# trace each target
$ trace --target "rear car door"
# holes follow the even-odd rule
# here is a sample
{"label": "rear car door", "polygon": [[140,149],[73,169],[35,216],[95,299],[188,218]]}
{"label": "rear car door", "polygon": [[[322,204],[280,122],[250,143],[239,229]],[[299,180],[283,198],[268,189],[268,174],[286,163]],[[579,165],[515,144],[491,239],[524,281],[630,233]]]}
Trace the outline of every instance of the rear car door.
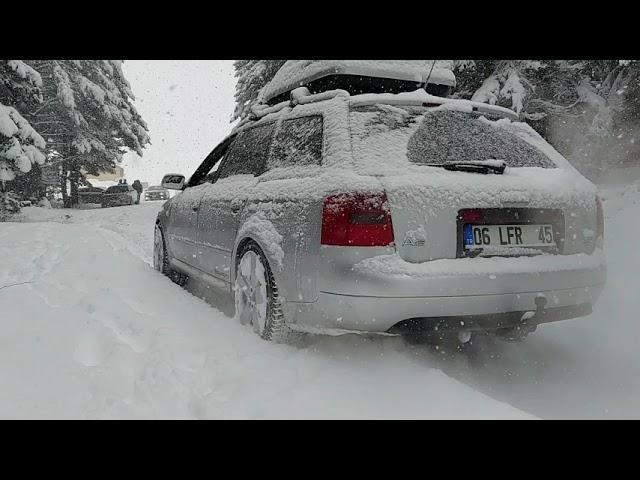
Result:
{"label": "rear car door", "polygon": [[211,186],[212,179],[216,177],[216,171],[221,159],[227,150],[232,137],[227,137],[205,158],[190,178],[184,190],[172,198],[167,221],[167,230],[169,246],[173,257],[194,267],[201,268],[201,261],[197,247],[198,235],[198,219],[201,200],[207,188]]}
{"label": "rear car door", "polygon": [[196,235],[198,210],[204,189],[202,185],[188,186],[173,199],[167,222],[167,240],[169,244],[169,248],[173,257],[192,266],[196,266],[197,261],[196,250],[197,233]]}
{"label": "rear car door", "polygon": [[[279,233],[284,233],[281,248],[296,261],[284,263],[287,271],[284,287],[287,291],[296,291],[295,300],[303,303],[317,300],[317,277],[319,253],[319,243],[318,202],[310,197],[292,199],[286,189],[269,188],[272,194],[274,208],[263,211]],[[320,112],[284,119],[279,123],[269,155],[267,165],[269,171],[281,170],[282,174],[276,174],[273,178],[288,178],[291,171],[295,171],[295,176],[313,176],[317,174],[317,169],[322,163],[324,141],[324,117]],[[264,175],[260,178],[262,190],[270,183],[268,175]],[[246,207],[247,214],[252,211],[254,206],[250,204]],[[285,215],[277,214],[286,211]]]}
{"label": "rear car door", "polygon": [[248,193],[257,182],[256,177],[264,171],[275,127],[275,121],[244,130],[237,134],[223,158],[212,184],[207,187],[201,202],[198,223],[198,244],[199,268],[210,275],[225,282],[227,288],[230,281],[232,254],[238,228],[239,216],[246,201]]}

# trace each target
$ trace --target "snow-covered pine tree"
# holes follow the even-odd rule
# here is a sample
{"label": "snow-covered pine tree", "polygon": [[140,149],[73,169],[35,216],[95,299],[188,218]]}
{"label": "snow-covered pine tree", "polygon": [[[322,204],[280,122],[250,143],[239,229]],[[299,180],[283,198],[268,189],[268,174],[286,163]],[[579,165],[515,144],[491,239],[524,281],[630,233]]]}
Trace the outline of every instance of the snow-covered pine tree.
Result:
{"label": "snow-covered pine tree", "polygon": [[20,175],[29,172],[34,164],[44,164],[45,157],[43,153],[45,142],[21,113],[29,110],[42,101],[40,89],[42,82],[39,73],[20,60],[0,60],[0,213],[0,217],[9,212],[16,212],[19,208],[17,201],[11,192],[8,185]]}
{"label": "snow-covered pine tree", "polygon": [[[549,81],[554,76],[554,81],[558,81],[559,66],[552,62],[540,60],[455,60],[454,65],[454,71],[457,80],[456,97],[470,99],[481,102],[503,106],[522,114],[525,119],[539,119],[544,108],[537,102],[540,90],[538,85],[543,84],[555,86],[554,82]],[[552,96],[558,101],[558,96]],[[553,107],[550,103],[547,107]]]}
{"label": "snow-covered pine tree", "polygon": [[[48,125],[47,135],[52,137],[52,156],[61,157],[62,174],[61,185],[66,204],[72,206],[78,204],[77,187],[83,181],[82,170],[89,173],[111,171],[128,148],[142,156],[144,146],[150,142],[147,126],[132,104],[134,97],[129,84],[123,74],[121,61],[111,60],[47,60],[29,62],[33,67],[42,73],[44,102],[46,107],[37,112],[38,119],[33,123]],[[67,196],[67,179],[71,190]]]}
{"label": "snow-covered pine tree", "polygon": [[[612,167],[638,165],[636,140],[640,131],[640,119],[637,114],[638,104],[637,92],[633,88],[638,86],[639,62],[612,60],[590,60],[586,61],[560,61],[573,75],[564,77],[575,101],[565,108],[550,112],[546,120],[545,137],[577,167],[590,178],[597,181]],[[552,84],[556,90],[559,83],[556,79]]]}
{"label": "snow-covered pine tree", "polygon": [[639,124],[638,117],[633,113],[638,103],[632,86],[638,86],[637,74],[638,68],[637,62],[609,60],[528,60],[470,60],[455,62],[455,72],[458,83],[456,96],[507,107],[514,110],[586,175],[595,180],[610,166],[629,163],[634,157]]}
{"label": "snow-covered pine tree", "polygon": [[619,61],[617,66],[613,68],[603,83],[608,90],[606,94],[606,101],[612,112],[613,134],[615,145],[609,150],[609,154],[618,163],[614,166],[640,166],[640,61],[626,61]]}
{"label": "snow-covered pine tree", "polygon": [[236,101],[236,107],[233,115],[231,121],[241,118],[250,112],[251,106],[255,103],[260,91],[274,76],[287,60],[238,60],[234,62],[235,74],[237,80],[235,97]]}

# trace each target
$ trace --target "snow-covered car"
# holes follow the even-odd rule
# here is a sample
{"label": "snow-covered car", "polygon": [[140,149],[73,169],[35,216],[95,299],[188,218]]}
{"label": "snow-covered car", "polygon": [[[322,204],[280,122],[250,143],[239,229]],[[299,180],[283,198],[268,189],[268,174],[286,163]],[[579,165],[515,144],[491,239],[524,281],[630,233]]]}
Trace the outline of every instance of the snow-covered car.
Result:
{"label": "snow-covered car", "polygon": [[144,191],[144,197],[145,201],[161,200],[165,200],[169,199],[169,191],[161,186],[151,186]]}
{"label": "snow-covered car", "polygon": [[102,195],[102,208],[108,207],[127,205],[131,205],[135,204],[138,198],[138,192],[129,185],[127,184],[117,184],[119,185],[114,185],[107,188]]}
{"label": "snow-covered car", "polygon": [[465,341],[472,332],[494,333],[518,339],[542,323],[588,315],[602,290],[607,272],[602,248],[604,231],[603,214],[596,188],[511,110],[491,105],[434,96],[424,91],[351,95],[343,89],[312,94],[305,88],[293,89],[290,100],[258,108],[209,154],[188,181],[180,174],[165,175],[162,186],[183,191],[165,203],[156,220],[154,267],[183,285],[187,278],[196,278],[235,302],[237,317],[263,338],[280,341],[293,331],[324,333],[375,332],[431,337],[447,331]]}
{"label": "snow-covered car", "polygon": [[98,204],[102,203],[102,200],[105,189],[98,187],[83,187],[78,189],[78,193],[79,203],[84,204]]}

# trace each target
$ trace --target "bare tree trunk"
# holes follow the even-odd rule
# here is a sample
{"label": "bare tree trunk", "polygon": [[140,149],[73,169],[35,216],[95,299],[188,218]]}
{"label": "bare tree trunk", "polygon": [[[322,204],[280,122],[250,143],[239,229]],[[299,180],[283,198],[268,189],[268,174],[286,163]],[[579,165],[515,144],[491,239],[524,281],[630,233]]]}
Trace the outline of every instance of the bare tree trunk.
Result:
{"label": "bare tree trunk", "polygon": [[79,203],[79,197],[78,193],[79,181],[80,173],[78,164],[74,160],[71,164],[71,168],[69,177],[70,183],[70,205],[72,208],[76,207]]}
{"label": "bare tree trunk", "polygon": [[63,198],[63,206],[68,209],[70,206],[69,198],[67,190],[67,183],[68,165],[65,160],[62,164],[62,168],[60,180],[60,185]]}

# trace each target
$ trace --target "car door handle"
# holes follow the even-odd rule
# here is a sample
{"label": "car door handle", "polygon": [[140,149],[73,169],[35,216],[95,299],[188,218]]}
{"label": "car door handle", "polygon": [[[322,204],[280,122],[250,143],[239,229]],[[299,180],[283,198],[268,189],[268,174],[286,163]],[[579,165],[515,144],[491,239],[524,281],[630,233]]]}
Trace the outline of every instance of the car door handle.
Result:
{"label": "car door handle", "polygon": [[241,203],[232,203],[231,205],[231,209],[233,213],[235,213],[239,212],[242,208],[243,204]]}
{"label": "car door handle", "polygon": [[197,212],[199,208],[199,206],[193,206],[192,209],[194,212]]}

